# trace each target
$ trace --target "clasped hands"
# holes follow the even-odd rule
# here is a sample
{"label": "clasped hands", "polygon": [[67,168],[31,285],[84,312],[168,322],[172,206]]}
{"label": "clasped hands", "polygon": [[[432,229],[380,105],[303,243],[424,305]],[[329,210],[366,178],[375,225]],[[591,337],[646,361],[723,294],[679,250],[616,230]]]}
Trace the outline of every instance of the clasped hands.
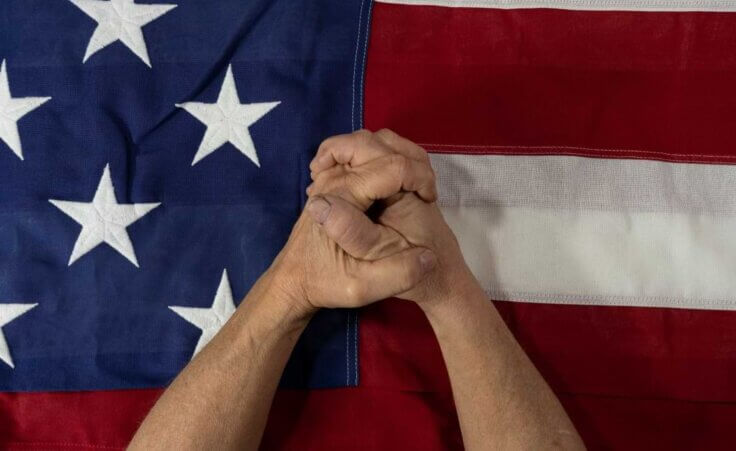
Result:
{"label": "clasped hands", "polygon": [[307,317],[320,308],[350,308],[363,306],[384,298],[397,297],[414,301],[425,309],[451,298],[450,294],[465,284],[478,284],[465,263],[456,239],[436,205],[437,193],[434,174],[427,153],[419,146],[389,130],[374,132],[361,130],[351,134],[335,136],[323,142],[310,166],[313,182],[307,189],[309,199],[285,246],[272,267],[273,279],[288,296],[291,306]]}

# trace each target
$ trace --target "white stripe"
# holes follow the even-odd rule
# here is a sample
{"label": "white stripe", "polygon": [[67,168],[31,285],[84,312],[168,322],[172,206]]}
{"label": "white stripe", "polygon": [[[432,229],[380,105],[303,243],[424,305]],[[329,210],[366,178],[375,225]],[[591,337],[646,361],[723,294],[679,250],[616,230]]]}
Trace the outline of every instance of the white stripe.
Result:
{"label": "white stripe", "polygon": [[379,3],[452,7],[479,8],[508,9],[532,9],[539,8],[573,10],[590,11],[630,11],[653,12],[736,12],[736,1],[732,0],[375,0]]}
{"label": "white stripe", "polygon": [[437,173],[441,207],[446,219],[457,235],[467,261],[490,297],[497,299],[560,303],[736,310],[736,166],[706,165],[551,156],[478,156],[433,154],[431,163]]}
{"label": "white stripe", "polygon": [[701,213],[725,215],[736,215],[736,167],[729,165],[705,164],[675,164],[658,161],[586,158],[566,156],[517,156],[487,155],[481,156],[432,154],[432,164],[438,168],[438,180],[441,202],[453,206],[515,206],[571,209]]}

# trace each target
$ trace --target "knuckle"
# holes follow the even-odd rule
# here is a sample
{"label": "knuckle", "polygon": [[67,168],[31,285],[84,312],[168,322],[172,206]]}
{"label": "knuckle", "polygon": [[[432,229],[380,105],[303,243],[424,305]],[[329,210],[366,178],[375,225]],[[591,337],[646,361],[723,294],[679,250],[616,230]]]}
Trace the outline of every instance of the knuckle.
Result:
{"label": "knuckle", "polygon": [[377,143],[374,133],[364,129],[353,133],[354,138],[351,145],[355,150],[357,152],[369,148],[373,148]]}
{"label": "knuckle", "polygon": [[345,300],[353,304],[359,303],[364,300],[367,294],[366,287],[360,280],[355,277],[351,277],[345,285],[344,292]]}
{"label": "knuckle", "polygon": [[327,138],[321,142],[318,148],[317,153],[318,154],[322,153],[329,149],[334,143],[337,137],[334,136],[332,137]]}
{"label": "knuckle", "polygon": [[379,130],[379,131],[371,133],[370,139],[372,144],[376,146],[380,146],[382,147],[386,146],[386,141],[385,143],[386,135],[384,131],[385,130]]}
{"label": "knuckle", "polygon": [[418,150],[417,154],[421,156],[422,161],[428,164],[430,164],[430,160],[429,153],[422,147],[418,145],[416,145],[416,146]]}
{"label": "knuckle", "polygon": [[358,130],[353,133],[353,137],[360,143],[366,143],[373,139],[373,133],[366,129],[361,129],[359,130]]}
{"label": "knuckle", "polygon": [[392,154],[389,158],[389,164],[394,168],[394,172],[398,178],[399,181],[403,181],[407,177],[410,175],[408,171],[409,167],[408,166],[409,162],[407,158],[400,154]]}
{"label": "knuckle", "polygon": [[309,195],[311,196],[319,194],[323,194],[329,191],[330,179],[325,177],[321,177],[317,176],[309,187]]}
{"label": "knuckle", "polygon": [[403,289],[406,290],[410,289],[420,281],[423,273],[419,264],[418,259],[415,258],[411,263],[406,265],[406,271],[403,277],[402,284],[403,282]]}
{"label": "knuckle", "polygon": [[375,132],[375,136],[380,139],[381,139],[388,144],[389,144],[395,141],[398,136],[396,133],[391,130],[387,128],[383,128]]}
{"label": "knuckle", "polygon": [[389,163],[397,167],[402,167],[406,164],[406,160],[408,160],[403,155],[396,153],[389,155]]}

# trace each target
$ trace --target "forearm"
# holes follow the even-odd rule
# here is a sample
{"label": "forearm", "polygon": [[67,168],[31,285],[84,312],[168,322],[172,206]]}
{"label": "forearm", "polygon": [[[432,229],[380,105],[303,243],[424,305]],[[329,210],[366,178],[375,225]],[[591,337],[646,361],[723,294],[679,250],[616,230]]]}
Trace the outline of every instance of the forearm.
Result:
{"label": "forearm", "polygon": [[580,439],[558,400],[516,341],[495,309],[475,280],[470,277],[458,284],[458,289],[451,299],[425,307],[425,312],[437,336],[448,369],[466,450],[486,449],[584,449]]}
{"label": "forearm", "polygon": [[[465,266],[458,243],[434,201],[437,197],[434,175],[426,152],[415,144],[387,130],[372,133],[362,130],[352,134],[330,138],[322,144],[310,166],[314,183],[307,189],[310,197],[332,194],[345,199],[364,211],[379,202],[373,218],[380,225],[398,234],[400,238],[388,233],[350,233],[336,221],[331,228],[325,220],[318,220],[329,237],[349,254],[361,258],[365,257],[366,241],[382,245],[366,246],[377,254],[388,255],[389,243],[398,243],[401,250],[407,245],[426,248],[435,255],[434,268],[421,283],[406,284],[399,297],[416,300],[425,311],[439,340],[449,372],[466,448],[471,449],[515,449],[582,448],[579,438],[559,402],[516,342],[497,313]],[[359,247],[349,238],[364,238]]]}
{"label": "forearm", "polygon": [[267,272],[256,284],[241,305],[222,329],[179,375],[161,397],[141,426],[130,445],[130,449],[258,449],[272,400],[284,367],[297,340],[307,323],[309,315],[295,310],[270,280],[271,275]]}

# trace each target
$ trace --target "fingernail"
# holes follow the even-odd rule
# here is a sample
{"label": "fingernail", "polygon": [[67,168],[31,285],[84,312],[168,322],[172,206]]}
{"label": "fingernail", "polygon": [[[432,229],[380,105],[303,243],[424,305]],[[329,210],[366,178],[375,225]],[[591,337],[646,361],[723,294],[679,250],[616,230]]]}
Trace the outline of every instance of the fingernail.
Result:
{"label": "fingernail", "polygon": [[437,259],[433,251],[426,250],[420,254],[419,259],[422,269],[425,273],[431,271],[436,265]]}
{"label": "fingernail", "polygon": [[330,203],[323,198],[319,197],[315,197],[310,200],[306,208],[309,213],[316,222],[323,225],[329,214],[331,207]]}

